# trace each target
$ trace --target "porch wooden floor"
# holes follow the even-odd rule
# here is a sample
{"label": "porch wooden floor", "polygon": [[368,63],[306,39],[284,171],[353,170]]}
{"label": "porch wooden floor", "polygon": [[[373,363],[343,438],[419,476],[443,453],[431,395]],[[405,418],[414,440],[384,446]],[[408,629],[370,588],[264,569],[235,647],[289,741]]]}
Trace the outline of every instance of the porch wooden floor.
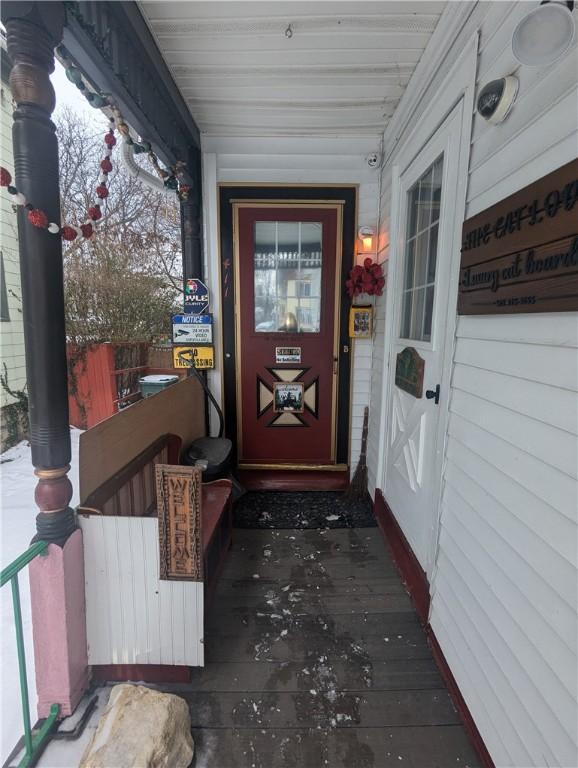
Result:
{"label": "porch wooden floor", "polygon": [[342,530],[236,530],[232,549],[205,628],[206,667],[195,671],[192,686],[166,686],[189,701],[197,752],[195,768],[325,768],[351,768],[475,766],[479,765],[435,665],[422,630],[377,528]]}

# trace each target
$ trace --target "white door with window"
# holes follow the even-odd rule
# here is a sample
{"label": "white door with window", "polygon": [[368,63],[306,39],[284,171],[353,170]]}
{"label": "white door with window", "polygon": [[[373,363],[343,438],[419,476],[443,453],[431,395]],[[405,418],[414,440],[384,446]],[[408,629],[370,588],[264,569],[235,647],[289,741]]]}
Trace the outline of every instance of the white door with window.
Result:
{"label": "white door with window", "polygon": [[[435,549],[449,381],[449,374],[444,375],[444,353],[453,336],[455,320],[455,295],[450,295],[451,270],[456,268],[456,228],[461,227],[462,214],[456,211],[462,106],[461,102],[393,183],[398,183],[397,233],[395,249],[391,257],[388,300],[393,302],[392,324],[389,349],[388,424],[385,460],[384,494],[387,502],[426,573],[430,573]],[[420,398],[395,383],[398,355],[407,348],[416,350],[405,354],[423,362],[423,391]]]}

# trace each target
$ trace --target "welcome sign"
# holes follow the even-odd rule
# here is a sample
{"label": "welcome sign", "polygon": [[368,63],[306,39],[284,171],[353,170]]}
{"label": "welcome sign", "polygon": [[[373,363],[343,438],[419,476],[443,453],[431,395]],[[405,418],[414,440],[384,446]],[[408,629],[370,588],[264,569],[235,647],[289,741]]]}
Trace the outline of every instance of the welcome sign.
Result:
{"label": "welcome sign", "polygon": [[465,222],[463,228],[458,305],[458,314],[469,315],[526,312],[578,311],[578,160],[575,160]]}

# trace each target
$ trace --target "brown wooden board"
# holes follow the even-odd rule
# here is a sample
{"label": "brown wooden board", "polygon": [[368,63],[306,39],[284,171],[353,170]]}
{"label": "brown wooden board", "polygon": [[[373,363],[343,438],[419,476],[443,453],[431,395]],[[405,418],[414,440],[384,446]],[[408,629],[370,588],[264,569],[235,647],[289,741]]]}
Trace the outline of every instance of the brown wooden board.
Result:
{"label": "brown wooden board", "polygon": [[193,440],[205,435],[205,418],[204,395],[199,382],[193,378],[188,378],[150,397],[146,398],[123,410],[81,434],[79,464],[80,499],[82,504],[98,488],[119,472],[160,437],[169,433],[180,437],[184,448],[188,447]]}
{"label": "brown wooden board", "polygon": [[157,507],[159,524],[160,580],[180,580],[203,581],[203,557],[201,537],[201,486],[202,472],[199,468],[157,464],[156,469]]}
{"label": "brown wooden board", "polygon": [[424,369],[425,361],[413,347],[407,347],[397,354],[396,361],[395,382],[396,386],[404,390],[418,399],[422,398]]}
{"label": "brown wooden board", "polygon": [[493,206],[466,221],[463,227],[458,306],[458,314],[487,314],[570,311],[578,311],[578,160],[574,160]]}

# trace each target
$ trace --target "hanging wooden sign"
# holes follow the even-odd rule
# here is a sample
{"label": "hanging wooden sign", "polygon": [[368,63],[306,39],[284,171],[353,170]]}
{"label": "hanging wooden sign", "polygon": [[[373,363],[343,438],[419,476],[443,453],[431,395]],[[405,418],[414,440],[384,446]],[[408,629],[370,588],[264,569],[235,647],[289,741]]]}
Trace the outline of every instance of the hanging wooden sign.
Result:
{"label": "hanging wooden sign", "polygon": [[458,305],[458,314],[469,315],[510,313],[578,311],[578,160],[574,160],[465,222],[463,228]]}
{"label": "hanging wooden sign", "polygon": [[201,533],[201,488],[202,470],[192,467],[158,464],[155,469],[156,478],[157,505],[159,528],[160,580],[178,580],[203,581],[203,563]]}
{"label": "hanging wooden sign", "polygon": [[425,361],[414,348],[406,347],[396,356],[395,385],[418,399],[422,398],[423,388],[423,382]]}

